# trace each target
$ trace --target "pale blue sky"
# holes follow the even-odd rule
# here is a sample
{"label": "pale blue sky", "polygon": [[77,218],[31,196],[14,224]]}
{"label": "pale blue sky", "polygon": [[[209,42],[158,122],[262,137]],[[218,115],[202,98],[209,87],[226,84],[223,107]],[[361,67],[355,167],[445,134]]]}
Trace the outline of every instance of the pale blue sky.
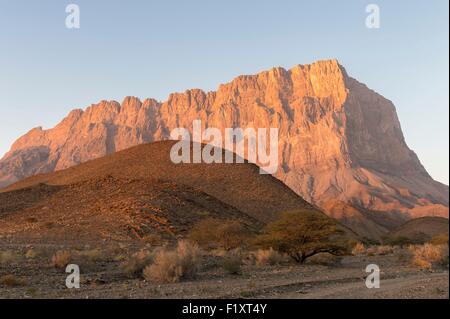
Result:
{"label": "pale blue sky", "polygon": [[[0,0],[0,154],[5,153],[16,138],[35,126],[52,127],[74,108],[83,108],[102,99],[115,99],[121,101],[127,95],[165,100],[169,93],[195,87],[210,90],[240,74],[251,74],[275,66],[290,67],[326,58],[337,58],[350,74],[395,103],[408,144],[419,156],[422,162],[433,177],[447,184],[449,179],[449,89],[448,0],[417,1],[405,0],[290,1],[238,0],[147,1],[59,0]],[[65,6],[70,3],[79,4],[81,11],[81,30],[70,30],[65,27]],[[376,30],[365,28],[365,6],[370,3],[379,4],[381,11],[381,28]]]}

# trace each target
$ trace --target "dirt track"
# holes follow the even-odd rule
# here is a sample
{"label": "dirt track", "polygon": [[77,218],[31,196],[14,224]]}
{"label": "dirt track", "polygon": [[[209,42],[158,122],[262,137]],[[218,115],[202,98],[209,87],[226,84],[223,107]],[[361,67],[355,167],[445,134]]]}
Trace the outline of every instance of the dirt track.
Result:
{"label": "dirt track", "polygon": [[[448,273],[439,273],[437,274],[420,274],[407,276],[403,278],[399,278],[387,279],[383,281],[379,289],[368,289],[362,285],[360,281],[351,281],[342,283],[330,282],[317,289],[314,289],[304,297],[309,298],[323,299],[330,298],[334,299],[338,298],[373,299],[390,298],[400,299],[421,298],[448,298],[448,292],[449,288],[448,281]],[[279,298],[299,298],[298,292],[292,292],[286,291],[286,293],[280,294]]]}

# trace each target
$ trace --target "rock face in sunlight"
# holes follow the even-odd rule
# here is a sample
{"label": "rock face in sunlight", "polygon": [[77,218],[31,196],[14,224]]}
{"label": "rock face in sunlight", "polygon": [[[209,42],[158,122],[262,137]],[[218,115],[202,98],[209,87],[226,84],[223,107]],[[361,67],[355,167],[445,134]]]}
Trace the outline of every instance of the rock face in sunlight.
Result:
{"label": "rock face in sunlight", "polygon": [[361,234],[376,238],[411,218],[423,216],[448,216],[449,187],[432,179],[421,164],[415,153],[409,149],[404,139],[394,105],[388,100],[347,75],[343,67],[335,60],[326,60],[307,65],[298,65],[289,70],[276,68],[254,75],[239,76],[228,84],[221,85],[216,92],[206,92],[196,89],[170,95],[167,101],[161,103],[152,99],[141,100],[128,96],[121,104],[114,101],[103,101],[84,110],[74,110],[56,127],[49,130],[35,129],[18,139],[0,162],[0,186],[6,186],[31,175],[64,169],[142,143],[168,139],[172,129],[176,127],[192,128],[192,122],[200,118],[204,126],[222,129],[230,127],[279,128],[279,169],[275,176],[308,201],[320,207]]}

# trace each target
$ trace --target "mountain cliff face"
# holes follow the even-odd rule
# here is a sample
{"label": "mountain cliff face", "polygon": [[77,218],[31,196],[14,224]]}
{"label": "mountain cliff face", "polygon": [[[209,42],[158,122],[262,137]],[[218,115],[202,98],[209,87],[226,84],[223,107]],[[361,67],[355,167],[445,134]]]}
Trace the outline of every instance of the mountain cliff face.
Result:
{"label": "mountain cliff face", "polygon": [[406,145],[394,105],[389,101],[349,76],[336,60],[326,60],[307,65],[298,65],[289,70],[276,68],[254,75],[239,76],[231,82],[220,86],[216,92],[206,92],[196,89],[170,95],[167,101],[162,103],[152,99],[141,100],[128,96],[121,104],[114,101],[103,101],[84,110],[73,110],[62,122],[52,129],[35,128],[17,140],[0,162],[0,186],[6,186],[31,175],[59,170],[142,143],[168,139],[172,129],[176,127],[192,128],[192,121],[200,119],[205,127],[216,127],[222,130],[229,127],[254,128],[279,127],[279,169],[276,176],[302,197],[349,225],[356,231],[369,237],[378,237],[410,218],[430,215],[448,217],[449,188],[433,180],[426,171],[413,151]]}

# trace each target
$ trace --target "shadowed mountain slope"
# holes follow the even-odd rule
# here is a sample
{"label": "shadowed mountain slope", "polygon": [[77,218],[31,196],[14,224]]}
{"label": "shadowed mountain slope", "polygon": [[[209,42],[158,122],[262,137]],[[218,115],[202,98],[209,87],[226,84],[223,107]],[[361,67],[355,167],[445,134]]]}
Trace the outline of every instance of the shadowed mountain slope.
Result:
{"label": "shadowed mountain slope", "polygon": [[449,220],[445,218],[437,217],[423,217],[411,220],[405,223],[388,234],[392,238],[404,237],[409,238],[415,240],[419,240],[426,241],[436,236],[446,234],[448,235],[449,231]]}
{"label": "shadowed mountain slope", "polygon": [[95,238],[114,239],[139,238],[152,233],[161,233],[166,236],[179,236],[201,218],[210,217],[239,220],[250,228],[257,229],[267,222],[274,220],[281,212],[301,208],[321,212],[298,196],[280,181],[269,175],[260,175],[258,166],[249,163],[237,164],[173,164],[170,159],[170,149],[175,142],[167,141],[142,145],[54,173],[34,176],[10,186],[0,192],[0,235],[8,237],[31,239],[49,238],[71,240]]}

